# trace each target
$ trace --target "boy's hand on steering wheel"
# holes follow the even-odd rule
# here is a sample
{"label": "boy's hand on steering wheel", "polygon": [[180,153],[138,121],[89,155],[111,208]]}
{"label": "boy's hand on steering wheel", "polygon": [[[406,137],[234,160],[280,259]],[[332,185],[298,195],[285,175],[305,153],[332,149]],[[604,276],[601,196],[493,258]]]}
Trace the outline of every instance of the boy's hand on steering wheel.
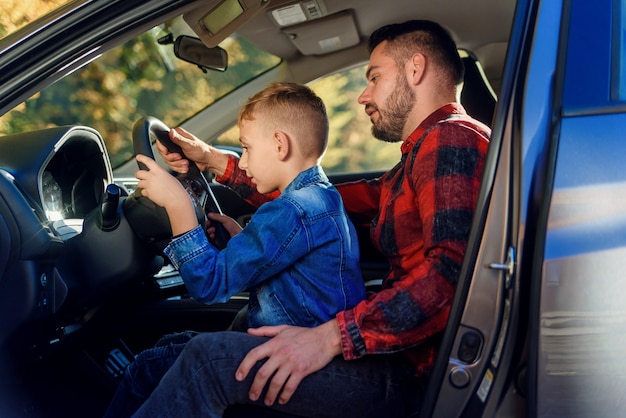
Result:
{"label": "boy's hand on steering wheel", "polygon": [[181,148],[183,155],[177,152],[171,152],[158,140],[156,144],[159,153],[172,171],[184,174],[188,172],[190,161],[195,163],[200,171],[210,170],[216,175],[222,175],[227,167],[228,156],[224,153],[204,142],[189,132],[179,127],[170,129],[169,134],[170,140]]}

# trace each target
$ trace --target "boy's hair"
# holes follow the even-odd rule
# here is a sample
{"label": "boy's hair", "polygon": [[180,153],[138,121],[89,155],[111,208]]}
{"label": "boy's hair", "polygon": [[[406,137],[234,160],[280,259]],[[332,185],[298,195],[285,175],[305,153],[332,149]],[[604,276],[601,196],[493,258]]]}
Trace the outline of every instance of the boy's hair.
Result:
{"label": "boy's hair", "polygon": [[445,76],[445,80],[449,87],[454,87],[463,81],[464,73],[464,67],[459,55],[456,44],[449,32],[439,24],[428,20],[411,20],[403,23],[386,25],[373,32],[369,39],[368,46],[370,54],[382,41],[388,41],[389,46],[386,50],[400,68],[417,52],[421,53],[433,61]]}
{"label": "boy's hair", "polygon": [[328,139],[329,124],[325,106],[322,100],[308,87],[297,83],[283,82],[275,82],[248,99],[239,112],[238,121],[239,125],[244,120],[253,120],[258,117],[264,118],[264,123],[268,123],[272,128],[286,130],[295,133],[299,142],[300,148],[305,156],[314,156],[318,158],[322,156],[326,150]]}

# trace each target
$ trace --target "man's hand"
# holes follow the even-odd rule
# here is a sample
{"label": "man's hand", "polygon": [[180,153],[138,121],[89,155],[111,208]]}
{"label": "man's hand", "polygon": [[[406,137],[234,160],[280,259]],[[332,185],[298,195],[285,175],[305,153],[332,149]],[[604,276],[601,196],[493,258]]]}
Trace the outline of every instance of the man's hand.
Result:
{"label": "man's hand", "polygon": [[226,168],[228,156],[224,153],[202,141],[189,132],[184,129],[179,127],[179,128],[170,129],[169,135],[171,140],[176,144],[180,146],[184,155],[178,153],[170,152],[161,142],[157,141],[157,150],[172,171],[180,173],[187,173],[189,169],[189,165],[190,161],[194,162],[201,171],[210,170],[218,176],[223,174]]}
{"label": "man's hand", "polygon": [[242,361],[236,372],[236,378],[239,382],[244,380],[254,365],[262,359],[267,358],[266,362],[257,372],[249,392],[250,399],[254,401],[258,399],[264,387],[268,384],[268,389],[265,399],[265,404],[269,406],[274,403],[279,394],[278,403],[283,404],[288,402],[303,378],[321,369],[331,362],[333,358],[341,353],[340,332],[335,318],[326,323],[314,328],[304,328],[284,325],[280,326],[271,326],[247,330],[251,335],[273,337],[272,339],[250,351]]}

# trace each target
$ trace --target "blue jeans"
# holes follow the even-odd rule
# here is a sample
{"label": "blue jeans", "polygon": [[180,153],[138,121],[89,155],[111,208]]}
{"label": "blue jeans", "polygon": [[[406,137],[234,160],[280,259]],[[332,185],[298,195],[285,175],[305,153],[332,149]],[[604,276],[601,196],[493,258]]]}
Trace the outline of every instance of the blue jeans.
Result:
{"label": "blue jeans", "polygon": [[178,333],[165,335],[151,348],[140,353],[128,367],[104,416],[106,418],[116,418],[129,417],[142,405],[159,383],[163,376],[176,360],[188,341],[199,333],[191,331]]}
{"label": "blue jeans", "polygon": [[[192,331],[187,331],[165,335],[159,339],[154,346],[141,352],[128,367],[106,412],[104,418],[117,418],[130,417],[146,400],[157,386],[164,375],[174,363],[189,340],[200,333]],[[244,331],[248,329],[248,310],[246,305],[238,312],[227,330]]]}
{"label": "blue jeans", "polygon": [[[228,405],[253,404],[262,405],[262,399],[255,403],[249,400],[248,393],[253,377],[262,363],[257,364],[244,382],[235,381],[234,374],[239,364],[249,350],[267,340],[267,338],[255,337],[243,332],[226,331],[198,334],[189,340],[176,360],[147,399],[140,407],[134,417],[222,417]],[[273,405],[273,409],[281,412],[300,416],[331,417],[400,417],[417,414],[423,393],[423,383],[411,375],[409,366],[404,356],[396,355],[367,356],[358,360],[346,361],[338,357],[323,369],[303,379],[291,400],[285,405]],[[117,411],[109,410],[110,416],[123,416],[113,414]]]}

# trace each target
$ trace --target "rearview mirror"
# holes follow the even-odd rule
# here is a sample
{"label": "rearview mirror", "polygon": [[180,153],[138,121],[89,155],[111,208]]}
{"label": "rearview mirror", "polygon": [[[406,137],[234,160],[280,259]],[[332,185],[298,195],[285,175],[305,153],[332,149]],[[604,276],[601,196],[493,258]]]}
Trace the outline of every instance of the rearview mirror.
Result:
{"label": "rearview mirror", "polygon": [[177,37],[174,43],[174,54],[180,59],[190,63],[198,65],[205,73],[207,69],[219,71],[223,71],[227,70],[228,60],[227,52],[222,48],[218,46],[210,48],[203,43],[200,39],[185,35],[182,35]]}

